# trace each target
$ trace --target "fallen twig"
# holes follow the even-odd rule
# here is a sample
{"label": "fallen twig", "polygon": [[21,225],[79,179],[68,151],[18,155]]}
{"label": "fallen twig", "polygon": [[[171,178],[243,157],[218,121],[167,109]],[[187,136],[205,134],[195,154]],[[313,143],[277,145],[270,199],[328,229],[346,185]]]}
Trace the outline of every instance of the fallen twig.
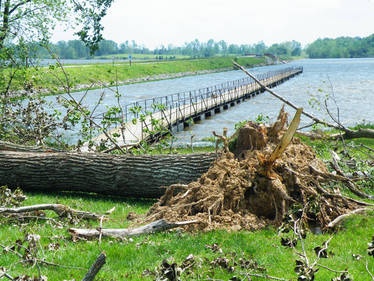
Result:
{"label": "fallen twig", "polygon": [[318,266],[328,270],[335,273],[348,273],[348,272],[347,270],[341,271],[334,270],[326,266],[322,265],[318,263],[315,265]]}
{"label": "fallen twig", "polygon": [[198,220],[169,223],[164,220],[157,220],[146,225],[135,228],[129,229],[100,229],[100,231],[96,229],[85,229],[71,228],[68,230],[72,236],[77,236],[89,238],[99,237],[100,233],[104,236],[119,238],[123,238],[127,237],[164,231],[170,229],[182,226],[187,225],[198,223]]}
{"label": "fallen twig", "polygon": [[95,277],[102,267],[106,262],[106,256],[105,252],[102,252],[97,258],[90,268],[86,275],[85,276],[82,280],[83,281],[93,281]]}
{"label": "fallen twig", "polygon": [[327,228],[333,228],[338,224],[344,219],[352,215],[362,213],[368,211],[374,211],[374,209],[372,208],[358,208],[360,209],[356,209],[345,214],[339,216],[332,221],[327,225]]}
{"label": "fallen twig", "polygon": [[68,206],[60,204],[40,204],[38,205],[26,206],[15,208],[10,208],[0,207],[0,215],[3,214],[15,214],[29,212],[45,210],[51,210],[61,217],[64,217],[69,214],[77,216],[81,218],[98,220],[103,216],[97,214],[85,211],[75,210],[71,208]]}
{"label": "fallen twig", "polygon": [[366,262],[366,267],[365,265],[366,270],[371,277],[373,281],[374,281],[374,276],[370,271],[368,268],[368,262]]}
{"label": "fallen twig", "polygon": [[[304,241],[302,237],[300,225],[299,227],[298,224],[299,222],[300,224],[300,220],[296,220],[294,223],[294,232],[297,236],[300,242],[303,253],[300,256],[304,258],[306,265],[309,269],[309,260],[307,255],[306,252],[304,245]],[[303,213],[305,209],[304,207],[303,211]]]}
{"label": "fallen twig", "polygon": [[360,144],[361,147],[365,148],[371,152],[374,152],[374,149],[371,148],[363,144]]}
{"label": "fallen twig", "polygon": [[6,270],[8,270],[4,268],[0,268],[0,279],[2,279],[4,277],[8,278],[10,280],[15,280],[13,277],[6,273]]}
{"label": "fallen twig", "polygon": [[[265,274],[249,273],[245,273],[246,277],[250,277],[250,276],[254,277],[267,278],[265,279],[278,280],[286,281],[289,279],[280,278],[272,276]],[[250,278],[249,280],[251,280]]]}
{"label": "fallen twig", "polygon": [[0,279],[4,276],[10,280],[14,280],[12,281],[16,280],[11,276],[8,274],[4,272],[4,274],[3,272],[1,276],[0,274]]}
{"label": "fallen twig", "polygon": [[364,193],[356,188],[355,184],[352,182],[353,181],[344,175],[345,174],[342,175],[322,172],[317,169],[311,165],[309,165],[310,170],[314,173],[325,178],[327,177],[334,180],[340,181],[346,183],[346,185],[351,192],[361,198],[372,199],[374,199],[374,196]]}
{"label": "fallen twig", "polygon": [[103,224],[102,226],[103,220],[104,217],[101,217],[100,220],[99,235],[99,244],[101,244],[102,232],[102,228]]}
{"label": "fallen twig", "polygon": [[337,154],[337,153],[331,150],[330,152],[332,157],[332,160],[334,161],[331,162],[335,171],[340,175],[343,176],[345,176],[339,165],[340,158]]}
{"label": "fallen twig", "polygon": [[[39,262],[41,264],[58,267],[74,269],[81,270],[87,270],[86,268],[71,266],[67,266],[50,262],[43,260],[45,259],[40,259],[35,257],[34,260],[35,261]],[[21,258],[23,258],[23,255],[20,253],[14,250],[10,247],[0,244],[0,247],[4,249],[4,251],[8,251],[16,255]],[[21,247],[25,249],[23,246],[19,246]]]}

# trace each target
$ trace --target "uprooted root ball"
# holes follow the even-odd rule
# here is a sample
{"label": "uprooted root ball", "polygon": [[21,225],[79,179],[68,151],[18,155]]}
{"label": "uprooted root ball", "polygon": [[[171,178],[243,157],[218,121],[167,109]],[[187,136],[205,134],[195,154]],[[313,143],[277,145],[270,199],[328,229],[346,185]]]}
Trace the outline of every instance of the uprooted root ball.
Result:
{"label": "uprooted root ball", "polygon": [[221,228],[236,230],[242,229],[253,230],[262,228],[270,224],[279,225],[283,217],[290,208],[304,209],[300,216],[305,222],[325,228],[327,224],[338,216],[361,206],[361,203],[341,195],[327,192],[322,186],[325,182],[337,179],[327,169],[323,161],[317,158],[312,148],[301,142],[298,138],[294,138],[280,157],[270,168],[264,165],[264,161],[274,150],[284,133],[287,120],[287,115],[282,109],[277,120],[271,127],[250,122],[239,130],[234,153],[225,152],[199,180],[189,183],[186,189],[176,194],[171,186],[154,206],[153,205],[147,215],[147,220],[165,219],[170,221],[199,220],[200,224],[191,227],[206,230]]}

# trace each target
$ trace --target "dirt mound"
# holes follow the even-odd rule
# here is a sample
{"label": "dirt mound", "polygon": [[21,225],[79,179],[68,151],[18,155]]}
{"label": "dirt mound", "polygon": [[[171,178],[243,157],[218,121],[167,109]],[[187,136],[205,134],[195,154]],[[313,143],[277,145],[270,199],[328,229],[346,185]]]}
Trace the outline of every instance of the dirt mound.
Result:
{"label": "dirt mound", "polygon": [[200,221],[199,225],[189,226],[203,230],[209,230],[219,228],[237,230],[241,229],[254,230],[262,228],[270,224],[280,225],[284,216],[289,209],[294,210],[296,215],[306,223],[321,226],[323,230],[328,223],[340,215],[362,206],[360,202],[327,191],[322,187],[323,183],[339,179],[328,171],[323,161],[317,158],[312,148],[301,142],[298,138],[294,137],[283,153],[273,163],[269,163],[269,159],[277,146],[286,130],[287,115],[282,109],[276,122],[270,126],[260,125],[252,122],[248,123],[237,132],[236,147],[233,154],[226,150],[214,164],[198,181],[192,182],[182,191],[176,194],[173,186],[169,187],[166,192],[157,203],[153,205],[147,215],[147,221],[164,218],[169,221],[196,220]]}

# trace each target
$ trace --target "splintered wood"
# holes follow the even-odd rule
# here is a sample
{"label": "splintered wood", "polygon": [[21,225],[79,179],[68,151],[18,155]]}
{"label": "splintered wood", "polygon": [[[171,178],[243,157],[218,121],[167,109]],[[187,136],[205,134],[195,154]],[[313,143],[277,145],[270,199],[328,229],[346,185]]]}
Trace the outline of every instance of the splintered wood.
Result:
{"label": "splintered wood", "polygon": [[329,173],[323,161],[317,158],[315,153],[311,147],[303,143],[296,137],[292,137],[296,129],[302,108],[298,111],[286,134],[287,116],[282,107],[276,122],[269,126],[249,122],[236,133],[237,137],[234,153],[228,151],[226,146],[222,155],[206,173],[202,175],[200,179],[185,186],[179,194],[174,191],[174,186],[170,186],[157,203],[152,206],[146,217],[146,222],[162,219],[169,221],[199,220],[199,224],[186,226],[186,230],[209,230],[218,228],[236,230],[242,229],[253,230],[259,229],[269,225],[280,225],[284,216],[290,209],[303,210],[300,218],[306,224],[319,225],[323,229],[327,229],[329,223],[338,217],[352,211],[370,205],[338,194],[328,192],[323,186],[326,182],[337,181],[345,182],[343,177],[340,181],[335,175]]}

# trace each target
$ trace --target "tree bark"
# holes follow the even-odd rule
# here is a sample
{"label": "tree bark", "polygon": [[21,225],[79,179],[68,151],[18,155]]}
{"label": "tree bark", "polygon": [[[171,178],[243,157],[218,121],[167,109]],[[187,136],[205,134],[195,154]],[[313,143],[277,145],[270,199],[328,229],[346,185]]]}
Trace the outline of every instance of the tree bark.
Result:
{"label": "tree bark", "polygon": [[0,139],[0,151],[9,151],[28,152],[63,152],[60,150],[54,149],[54,148],[38,146],[27,146],[19,144],[17,144],[9,142],[1,141]]}
{"label": "tree bark", "polygon": [[0,28],[0,48],[1,50],[4,46],[4,42],[8,34],[9,26],[10,7],[10,0],[6,0],[6,1],[4,4],[4,8],[2,18],[2,25]]}
{"label": "tree bark", "polygon": [[158,198],[163,194],[165,189],[159,187],[179,183],[188,183],[200,177],[212,164],[216,157],[216,153],[211,153],[176,155],[146,155],[142,156],[97,154],[87,153],[39,152],[0,151],[0,185],[7,185],[11,188],[19,187],[24,190],[39,191],[81,191],[131,197]]}

